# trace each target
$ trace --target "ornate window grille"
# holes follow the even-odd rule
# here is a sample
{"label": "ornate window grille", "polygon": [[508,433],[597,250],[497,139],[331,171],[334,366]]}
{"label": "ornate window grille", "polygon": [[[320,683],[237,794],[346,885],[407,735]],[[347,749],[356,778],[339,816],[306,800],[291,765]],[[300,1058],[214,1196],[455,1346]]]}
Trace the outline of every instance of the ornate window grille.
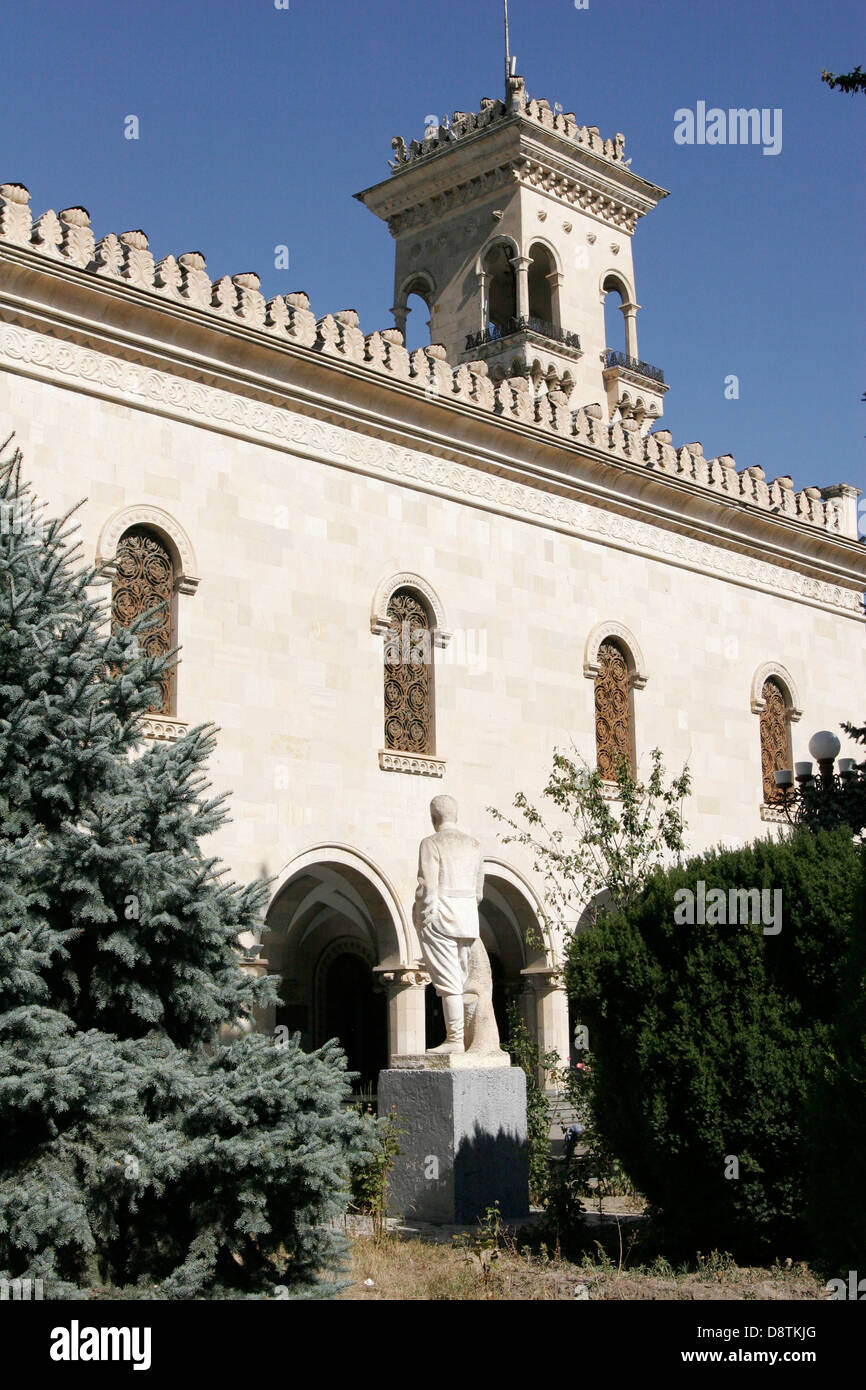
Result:
{"label": "ornate window grille", "polygon": [[[143,527],[132,527],[123,534],[117,548],[112,589],[112,622],[114,627],[128,627],[139,617],[153,609],[148,629],[139,633],[140,650],[146,656],[165,656],[174,646],[174,605],[175,567],[169,551],[153,532]],[[174,668],[165,672],[161,680],[161,693],[150,710],[153,714],[169,715],[173,713],[174,685]]]}
{"label": "ornate window grille", "polygon": [[391,630],[385,635],[384,654],[385,749],[421,754],[434,754],[434,724],[431,621],[426,608],[410,589],[397,589],[391,598],[387,610]]}
{"label": "ornate window grille", "polygon": [[623,754],[634,771],[631,701],[628,661],[621,647],[612,640],[604,640],[598,650],[598,673],[594,681],[597,758],[598,769],[606,781],[614,781],[616,777],[615,757],[616,753]]}
{"label": "ornate window grille", "polygon": [[778,792],[774,777],[775,772],[792,766],[790,746],[790,711],[789,702],[781,685],[774,678],[769,678],[763,683],[762,692],[763,708],[760,715],[760,730],[763,795],[764,803],[768,805],[777,800]]}

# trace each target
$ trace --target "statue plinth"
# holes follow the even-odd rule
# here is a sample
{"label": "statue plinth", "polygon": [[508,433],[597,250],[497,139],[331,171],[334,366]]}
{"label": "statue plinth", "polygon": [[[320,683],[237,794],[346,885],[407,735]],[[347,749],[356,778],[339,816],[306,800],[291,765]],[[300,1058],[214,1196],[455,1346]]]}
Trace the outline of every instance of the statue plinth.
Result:
{"label": "statue plinth", "polygon": [[432,1051],[418,1054],[400,1054],[392,1056],[390,1066],[392,1070],[407,1070],[416,1071],[423,1070],[438,1071],[497,1068],[510,1067],[512,1064],[510,1055],[502,1051],[485,1054],[462,1052],[438,1053]]}
{"label": "statue plinth", "polygon": [[423,1054],[393,1059],[393,1068],[380,1072],[378,1086],[379,1115],[394,1114],[400,1126],[398,1156],[388,1182],[388,1213],[406,1220],[448,1225],[477,1223],[495,1201],[504,1219],[524,1220],[529,1214],[526,1075],[505,1053],[474,1055],[470,1053]]}

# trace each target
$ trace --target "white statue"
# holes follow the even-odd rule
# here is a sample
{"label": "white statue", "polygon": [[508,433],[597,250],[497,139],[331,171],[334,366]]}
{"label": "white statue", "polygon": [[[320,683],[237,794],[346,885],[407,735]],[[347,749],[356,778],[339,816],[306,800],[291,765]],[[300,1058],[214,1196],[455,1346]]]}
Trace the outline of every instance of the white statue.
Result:
{"label": "white statue", "polygon": [[478,906],[483,897],[484,871],[480,842],[457,827],[457,803],[451,796],[441,795],[431,800],[430,811],[435,833],[420,842],[418,880],[413,915],[424,962],[443,1005],[447,1034],[444,1044],[428,1050],[435,1053],[499,1053],[499,1037],[492,1006],[492,982],[489,961],[480,936]]}

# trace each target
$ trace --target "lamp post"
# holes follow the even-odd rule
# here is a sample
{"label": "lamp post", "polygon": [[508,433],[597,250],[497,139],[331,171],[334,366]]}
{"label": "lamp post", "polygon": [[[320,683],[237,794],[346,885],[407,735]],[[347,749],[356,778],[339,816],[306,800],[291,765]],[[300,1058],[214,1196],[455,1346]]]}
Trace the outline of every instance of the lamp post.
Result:
{"label": "lamp post", "polygon": [[778,792],[777,801],[782,807],[789,822],[793,824],[792,811],[799,806],[800,811],[806,805],[815,803],[816,798],[831,798],[834,794],[851,785],[864,775],[854,758],[839,758],[837,775],[834,765],[841,748],[838,736],[824,729],[813,734],[808,744],[809,752],[818,765],[818,777],[813,774],[813,761],[796,761],[793,769],[787,768],[774,772],[774,778]]}
{"label": "lamp post", "polygon": [[840,751],[841,747],[839,739],[830,731],[819,731],[813,735],[809,742],[809,751],[818,762],[822,783],[826,790],[833,786],[834,778],[834,762]]}

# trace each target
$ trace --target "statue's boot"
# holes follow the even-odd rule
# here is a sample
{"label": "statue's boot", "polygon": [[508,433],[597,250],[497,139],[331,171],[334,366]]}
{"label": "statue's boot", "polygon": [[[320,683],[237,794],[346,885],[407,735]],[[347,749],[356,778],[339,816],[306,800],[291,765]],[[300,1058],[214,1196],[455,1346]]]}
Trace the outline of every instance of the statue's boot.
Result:
{"label": "statue's boot", "polygon": [[438,1046],[427,1050],[438,1054],[449,1053],[461,1053],[465,1052],[464,1043],[464,1026],[463,997],[459,995],[447,995],[442,997],[443,1012],[445,1017],[446,1029],[446,1040]]}

